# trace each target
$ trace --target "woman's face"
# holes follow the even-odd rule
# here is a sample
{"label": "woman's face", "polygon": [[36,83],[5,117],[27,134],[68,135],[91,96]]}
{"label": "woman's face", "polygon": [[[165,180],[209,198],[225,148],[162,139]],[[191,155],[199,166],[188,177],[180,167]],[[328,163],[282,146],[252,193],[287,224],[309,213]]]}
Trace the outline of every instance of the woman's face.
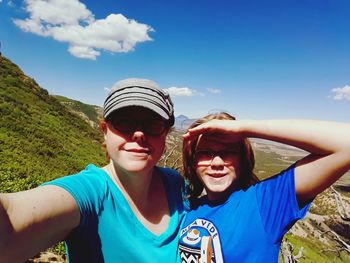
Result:
{"label": "woman's face", "polygon": [[238,144],[230,144],[225,141],[218,135],[208,135],[204,134],[199,139],[195,153],[195,166],[197,175],[204,185],[209,199],[214,200],[220,199],[227,196],[233,189],[237,187],[237,183],[239,175],[239,148]]}
{"label": "woman's face", "polygon": [[119,168],[131,173],[136,172],[149,172],[156,164],[162,155],[165,145],[166,136],[168,132],[168,129],[163,119],[156,114],[149,110],[141,107],[128,107],[119,110],[111,116],[108,120],[104,130],[107,151],[116,168]]}

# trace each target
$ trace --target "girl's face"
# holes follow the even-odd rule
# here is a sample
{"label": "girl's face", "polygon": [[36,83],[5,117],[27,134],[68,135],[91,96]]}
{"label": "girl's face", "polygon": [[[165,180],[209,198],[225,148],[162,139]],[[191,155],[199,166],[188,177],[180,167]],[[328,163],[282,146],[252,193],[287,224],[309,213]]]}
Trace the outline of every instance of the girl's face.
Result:
{"label": "girl's face", "polygon": [[103,128],[106,144],[107,151],[115,167],[130,173],[138,173],[149,172],[156,164],[160,158],[164,150],[166,137],[168,130],[164,120],[156,114],[149,110],[141,107],[128,107],[119,110],[110,117]]}
{"label": "girl's face", "polygon": [[214,200],[220,199],[226,197],[229,193],[236,188],[239,175],[239,148],[238,144],[229,144],[221,139],[219,135],[208,135],[204,134],[199,139],[195,153],[195,166],[197,175],[204,185],[209,199]]}

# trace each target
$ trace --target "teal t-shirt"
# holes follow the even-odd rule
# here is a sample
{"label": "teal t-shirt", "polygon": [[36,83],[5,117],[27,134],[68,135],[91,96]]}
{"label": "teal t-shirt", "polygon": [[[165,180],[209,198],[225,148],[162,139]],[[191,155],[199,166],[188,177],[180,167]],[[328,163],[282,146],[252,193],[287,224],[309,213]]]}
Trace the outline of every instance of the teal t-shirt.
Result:
{"label": "teal t-shirt", "polygon": [[69,262],[73,263],[79,262],[176,262],[179,228],[185,213],[181,194],[182,180],[179,174],[175,171],[170,169],[156,167],[160,172],[162,178],[166,189],[171,218],[167,230],[158,236],[149,231],[136,217],[119,189],[104,170],[90,164],[81,172],[75,175],[66,176],[47,183],[44,185],[55,185],[63,188],[69,192],[75,199],[79,207],[81,215],[81,220],[79,226],[70,233],[66,240],[66,246]]}

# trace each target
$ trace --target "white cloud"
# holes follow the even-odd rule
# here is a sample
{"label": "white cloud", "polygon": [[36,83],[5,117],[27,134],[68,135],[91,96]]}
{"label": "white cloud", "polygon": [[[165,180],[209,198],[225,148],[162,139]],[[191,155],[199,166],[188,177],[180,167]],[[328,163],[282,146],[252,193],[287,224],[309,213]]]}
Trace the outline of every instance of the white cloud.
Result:
{"label": "white cloud", "polygon": [[92,48],[84,46],[70,46],[68,50],[72,55],[81,58],[82,58],[95,60],[97,55],[98,57],[100,54],[100,52],[95,50]]}
{"label": "white cloud", "polygon": [[[13,0],[7,0],[7,5],[10,7],[14,7],[14,5]],[[1,0],[0,0],[0,4],[4,3],[5,5],[5,1]]]}
{"label": "white cloud", "polygon": [[221,93],[221,90],[216,88],[207,88],[207,91],[214,94],[217,94]]}
{"label": "white cloud", "polygon": [[341,88],[334,88],[330,91],[333,93],[334,93],[333,99],[338,100],[349,100],[350,102],[350,86],[348,85],[345,86]]}
{"label": "white cloud", "polygon": [[186,96],[191,97],[189,96],[194,96],[194,91],[187,87],[171,87],[163,90],[167,91],[171,96]]}
{"label": "white cloud", "polygon": [[29,17],[23,20],[15,18],[14,22],[19,28],[26,32],[30,32],[41,36],[50,37],[61,42],[67,42],[69,45],[68,51],[74,56],[87,59],[94,59],[101,54],[101,50],[113,52],[126,52],[133,51],[136,44],[142,42],[152,40],[148,33],[154,31],[149,25],[139,23],[133,19],[129,19],[121,14],[110,14],[104,19],[95,19],[93,14],[88,10],[86,6],[78,0],[25,0],[26,5],[25,10],[29,13]]}
{"label": "white cloud", "polygon": [[200,94],[195,90],[193,90],[187,87],[171,87],[163,90],[167,91],[171,96],[185,96],[189,97],[194,96]]}

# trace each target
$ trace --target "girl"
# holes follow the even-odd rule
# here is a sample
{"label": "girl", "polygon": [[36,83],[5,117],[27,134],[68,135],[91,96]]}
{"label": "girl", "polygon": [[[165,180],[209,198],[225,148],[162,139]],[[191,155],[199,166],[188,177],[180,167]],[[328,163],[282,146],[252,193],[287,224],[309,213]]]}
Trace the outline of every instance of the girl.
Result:
{"label": "girl", "polygon": [[[196,121],[184,136],[183,153],[185,177],[190,185],[189,198],[192,210],[187,214],[180,238],[179,251],[182,262],[277,262],[282,237],[293,225],[298,220],[304,217],[314,197],[328,187],[350,169],[350,125],[317,121],[278,120],[266,121],[237,121],[227,113],[211,114]],[[247,138],[250,137],[271,140],[301,148],[310,154],[272,178],[259,182],[253,172],[254,164],[253,152]],[[204,187],[206,195],[200,196]]]}

